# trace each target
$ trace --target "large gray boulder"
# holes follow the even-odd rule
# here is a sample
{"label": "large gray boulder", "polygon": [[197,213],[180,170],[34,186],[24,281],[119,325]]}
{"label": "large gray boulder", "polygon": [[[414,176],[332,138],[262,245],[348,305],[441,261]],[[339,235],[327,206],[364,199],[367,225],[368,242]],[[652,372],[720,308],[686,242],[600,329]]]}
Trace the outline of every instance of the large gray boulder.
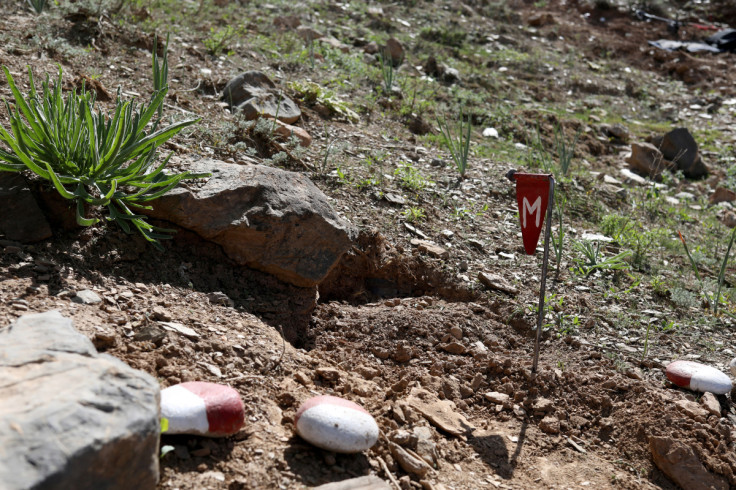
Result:
{"label": "large gray boulder", "polygon": [[153,489],[158,482],[159,408],[159,385],[150,375],[131,368],[121,361],[105,354],[98,354],[90,341],[74,329],[71,320],[54,311],[23,316],[10,326],[0,331],[0,487],[6,490],[25,489]]}
{"label": "large gray boulder", "polygon": [[192,164],[188,169],[194,172],[211,172],[212,176],[202,186],[191,189],[178,188],[151,202],[153,209],[143,211],[149,216],[171,222],[223,247],[224,252],[237,263],[271,274],[286,282],[299,287],[314,287],[325,278],[351,244],[352,227],[333,211],[324,194],[306,177],[300,174],[260,165],[237,165],[214,160],[202,160]]}

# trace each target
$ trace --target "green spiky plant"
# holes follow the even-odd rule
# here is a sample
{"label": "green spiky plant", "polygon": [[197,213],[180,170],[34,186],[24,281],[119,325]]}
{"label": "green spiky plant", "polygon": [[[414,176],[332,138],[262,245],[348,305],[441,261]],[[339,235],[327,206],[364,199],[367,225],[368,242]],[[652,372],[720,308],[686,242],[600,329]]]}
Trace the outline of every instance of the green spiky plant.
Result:
{"label": "green spiky plant", "polygon": [[[51,183],[62,197],[75,201],[77,222],[82,226],[91,226],[100,220],[85,216],[85,206],[107,207],[106,220],[115,222],[126,232],[130,233],[132,224],[149,242],[160,248],[159,239],[170,238],[173,231],[148,224],[144,215],[136,214],[132,209],[152,209],[146,203],[161,196],[173,188],[183,179],[204,177],[193,173],[168,174],[163,172],[172,154],[158,164],[156,154],[159,146],[200,119],[187,119],[159,129],[161,110],[168,88],[166,81],[168,67],[166,55],[160,68],[154,49],[154,72],[155,90],[149,103],[138,106],[134,102],[121,100],[119,88],[113,113],[95,109],[95,93],[84,89],[68,93],[65,101],[62,97],[62,70],[60,66],[57,80],[51,85],[48,76],[38,92],[29,67],[29,93],[25,98],[18,89],[8,69],[3,67],[15,104],[14,108],[5,100],[10,120],[10,131],[0,126],[0,140],[8,149],[0,148],[0,171],[30,171]],[[157,119],[149,126],[157,113]]]}
{"label": "green spiky plant", "polygon": [[462,107],[459,113],[456,125],[456,130],[452,129],[447,122],[447,119],[441,119],[438,115],[437,122],[441,131],[442,139],[451,156],[460,175],[461,179],[465,177],[467,169],[470,152],[470,143],[472,127],[472,122],[470,116],[465,123]]}
{"label": "green spiky plant", "polygon": [[35,13],[41,14],[47,3],[47,0],[28,0],[29,5],[37,12]]}

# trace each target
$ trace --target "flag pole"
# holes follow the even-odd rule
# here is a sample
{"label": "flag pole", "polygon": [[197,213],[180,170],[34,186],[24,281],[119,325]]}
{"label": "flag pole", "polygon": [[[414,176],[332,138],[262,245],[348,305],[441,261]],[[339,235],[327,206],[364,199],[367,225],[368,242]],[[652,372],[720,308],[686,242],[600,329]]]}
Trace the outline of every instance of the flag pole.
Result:
{"label": "flag pole", "polygon": [[551,231],[552,214],[553,208],[555,183],[554,176],[550,173],[549,180],[549,196],[547,210],[547,215],[544,245],[543,262],[541,276],[540,291],[538,311],[538,317],[534,353],[534,357],[532,369],[532,373],[537,373],[539,354],[542,325],[545,314],[544,308],[545,300],[546,278],[547,274],[549,250],[549,242]]}

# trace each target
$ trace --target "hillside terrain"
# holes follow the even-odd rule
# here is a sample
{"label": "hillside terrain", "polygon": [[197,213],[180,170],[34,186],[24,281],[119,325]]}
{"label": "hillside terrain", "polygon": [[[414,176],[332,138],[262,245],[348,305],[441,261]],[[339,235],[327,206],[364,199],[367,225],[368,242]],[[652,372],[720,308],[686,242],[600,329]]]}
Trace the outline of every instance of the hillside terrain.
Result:
{"label": "hillside terrain", "polygon": [[[736,271],[729,242],[736,219],[730,197],[736,189],[736,78],[734,53],[667,51],[648,44],[659,39],[699,40],[736,21],[729,3],[619,5],[606,0],[337,2],[319,0],[254,2],[219,0],[60,0],[38,15],[23,1],[0,3],[0,59],[25,95],[29,91],[28,66],[38,82],[61,74],[65,90],[93,88],[99,107],[112,109],[115,97],[148,101],[153,89],[151,53],[155,40],[168,38],[169,90],[164,108],[166,119],[202,118],[162,146],[162,153],[174,153],[168,167],[181,171],[202,158],[285,169],[308,176],[357,232],[351,248],[318,288],[318,299],[269,275],[237,265],[218,246],[182,229],[158,251],[140,236],[103,223],[84,228],[52,221],[53,238],[25,245],[0,236],[0,328],[26,313],[58,309],[101,350],[155,376],[163,387],[194,379],[227,384],[238,390],[246,405],[246,427],[234,437],[219,439],[164,435],[162,443],[175,449],[161,458],[161,489],[307,488],[373,473],[396,488],[455,489],[679,488],[653,461],[657,439],[691,454],[725,488],[736,488],[736,415],[731,394],[717,397],[721,412],[702,409],[701,394],[674,387],[663,374],[670,360],[694,360],[725,371],[736,354]],[[357,402],[377,419],[382,436],[371,450],[355,455],[335,454],[312,447],[293,432],[293,418],[301,402],[317,394],[334,394]],[[543,253],[524,254],[514,185],[504,176],[511,170],[554,174],[557,184],[549,268],[539,373],[531,373]],[[247,121],[222,98],[227,81],[250,69],[264,72],[302,111],[296,124],[310,141],[278,137],[270,120]],[[653,142],[675,128],[686,128],[696,141],[708,174],[693,177],[677,171],[633,172],[627,160],[634,144]],[[413,448],[432,468],[410,474],[390,450],[393,443]],[[459,169],[448,147],[470,125],[468,167]],[[72,302],[75,291],[94,290],[104,301],[93,306]],[[635,10],[682,21],[675,35],[664,21],[642,21]],[[176,322],[194,330],[195,336],[164,330],[159,322]],[[9,83],[0,76],[0,97],[13,101]],[[1,108],[0,125],[11,128],[6,107]]]}

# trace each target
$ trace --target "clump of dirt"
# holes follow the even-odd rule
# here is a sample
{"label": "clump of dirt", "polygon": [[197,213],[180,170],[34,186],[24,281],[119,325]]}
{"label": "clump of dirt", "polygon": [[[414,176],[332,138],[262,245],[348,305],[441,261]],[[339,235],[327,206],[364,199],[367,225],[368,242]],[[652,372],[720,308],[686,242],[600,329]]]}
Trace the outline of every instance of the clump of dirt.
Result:
{"label": "clump of dirt", "polygon": [[400,246],[394,246],[377,230],[361,230],[352,247],[319,286],[321,302],[343,301],[353,304],[367,303],[385,298],[400,298],[430,295],[450,300],[469,301],[482,297],[480,293],[458,283],[450,274],[439,267],[439,262],[417,253],[409,254]]}

